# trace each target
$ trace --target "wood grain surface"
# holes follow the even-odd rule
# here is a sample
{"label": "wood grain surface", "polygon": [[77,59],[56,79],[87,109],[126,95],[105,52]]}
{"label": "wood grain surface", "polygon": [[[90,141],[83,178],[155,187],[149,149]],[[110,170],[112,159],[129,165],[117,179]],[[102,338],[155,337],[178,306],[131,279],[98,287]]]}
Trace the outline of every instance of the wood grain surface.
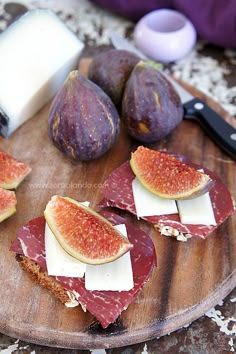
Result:
{"label": "wood grain surface", "polygon": [[[53,146],[48,137],[47,126],[49,103],[34,117],[22,126],[8,139],[0,138],[0,148],[29,164],[33,171],[16,191],[18,201],[16,214],[0,224],[0,332],[34,343],[50,346],[81,349],[118,347],[145,341],[171,332],[202,316],[207,310],[214,306],[236,286],[236,225],[235,216],[232,216],[206,240],[192,239],[184,243],[162,236],[145,222],[138,222],[133,216],[125,214],[130,220],[148,232],[154,241],[157,254],[158,264],[149,281],[133,303],[120,317],[116,323],[104,330],[96,323],[94,317],[80,308],[67,308],[58,301],[48,292],[33,282],[18,266],[12,253],[8,251],[17,229],[24,223],[42,214],[46,204],[52,195],[57,194],[71,197],[80,201],[89,200],[94,208],[101,199],[100,188],[102,183],[113,170],[130,157],[131,152],[138,144],[128,137],[124,126],[121,127],[121,133],[115,146],[100,159],[88,162],[72,162]],[[186,155],[191,160],[216,172],[228,187],[236,200],[236,183],[235,162],[215,145],[195,121],[183,120],[176,130],[163,140],[150,146]],[[188,86],[190,92],[206,100],[209,105],[223,115],[231,124],[235,124],[233,119],[220,108],[218,104]],[[87,64],[83,63],[82,69],[86,69]]]}

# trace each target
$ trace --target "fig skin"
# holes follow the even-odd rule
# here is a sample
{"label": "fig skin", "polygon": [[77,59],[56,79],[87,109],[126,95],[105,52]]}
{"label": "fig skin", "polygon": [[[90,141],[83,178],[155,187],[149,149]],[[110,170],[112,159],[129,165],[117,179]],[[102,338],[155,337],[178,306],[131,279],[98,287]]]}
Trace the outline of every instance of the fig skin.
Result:
{"label": "fig skin", "polygon": [[49,136],[53,143],[64,153],[71,158],[80,161],[86,161],[98,158],[106,153],[115,143],[119,134],[119,116],[115,106],[103,90],[85,77],[78,70],[74,70],[68,76],[66,80],[54,99],[50,108],[48,127]]}
{"label": "fig skin", "polygon": [[148,143],[153,143],[161,139],[166,136],[179,125],[183,118],[183,107],[179,96],[172,85],[161,73],[158,69],[159,65],[156,63],[149,60],[142,60],[134,68],[126,84],[122,102],[122,118],[126,125],[129,135],[141,142]]}
{"label": "fig skin", "polygon": [[118,109],[120,109],[125,85],[132,71],[136,64],[140,61],[139,57],[129,51],[125,50],[111,49],[105,52],[100,53],[94,57],[89,67],[88,78],[102,88],[106,92]]}

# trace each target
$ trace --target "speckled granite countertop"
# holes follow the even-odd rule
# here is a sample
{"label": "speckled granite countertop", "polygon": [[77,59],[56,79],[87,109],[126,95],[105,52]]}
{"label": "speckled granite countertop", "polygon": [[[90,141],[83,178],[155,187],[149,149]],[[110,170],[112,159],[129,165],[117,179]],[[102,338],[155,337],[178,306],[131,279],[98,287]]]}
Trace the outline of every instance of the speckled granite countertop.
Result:
{"label": "speckled granite countertop", "polygon": [[[11,338],[4,334],[0,334],[0,354],[15,353],[66,353],[121,354],[144,354],[165,353],[220,354],[234,352],[236,348],[236,289],[215,308],[207,312],[204,316],[188,326],[161,338],[157,338],[151,341],[126,347],[115,349],[88,350],[86,351],[50,348],[23,342],[16,338]],[[109,35],[110,31],[114,30],[131,40],[134,24],[127,20],[106,11],[94,5],[87,0],[55,0],[29,1],[14,2],[0,1],[0,31],[4,30],[7,25],[20,14],[31,8],[40,7],[46,7],[54,9],[86,44],[88,48],[91,47],[110,44]],[[166,68],[171,71],[175,77],[184,80],[215,99],[227,112],[236,117],[236,50],[219,48],[199,41],[193,51],[184,59]]]}

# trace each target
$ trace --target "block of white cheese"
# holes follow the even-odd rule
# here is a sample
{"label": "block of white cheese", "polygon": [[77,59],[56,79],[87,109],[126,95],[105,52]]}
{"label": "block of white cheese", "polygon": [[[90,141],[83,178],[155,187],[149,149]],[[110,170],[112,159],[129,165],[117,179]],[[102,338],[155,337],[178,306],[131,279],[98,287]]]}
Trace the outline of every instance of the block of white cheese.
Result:
{"label": "block of white cheese", "polygon": [[86,269],[86,264],[79,261],[74,258],[67,253],[63,249],[46,223],[45,230],[45,243],[46,257],[47,271],[49,275],[59,276],[72,277],[83,277]]}
{"label": "block of white cheese", "polygon": [[[85,276],[85,286],[87,290],[124,291],[128,291],[133,288],[134,284],[132,266],[130,256],[130,252],[128,252],[122,256],[115,261],[100,265],[87,265]],[[114,226],[125,236],[127,236],[126,228],[124,224]]]}
{"label": "block of white cheese", "polygon": [[47,102],[54,96],[64,81],[70,71],[77,67],[80,53],[85,46],[79,39],[60,19],[55,13],[47,9],[36,9],[29,11],[8,27],[5,31],[0,34],[0,134],[7,137],[25,121],[36,113]]}
{"label": "block of white cheese", "polygon": [[205,193],[205,194],[196,198],[183,200],[178,200],[177,203],[181,223],[186,224],[192,224],[197,225],[195,224],[212,225],[216,225],[216,222],[212,205],[211,200],[209,193]]}
{"label": "block of white cheese", "polygon": [[172,200],[161,198],[147,190],[139,181],[136,177],[132,183],[132,188],[135,205],[136,211],[136,215],[139,217],[146,216],[163,215],[174,214],[178,214],[178,211],[175,200]]}

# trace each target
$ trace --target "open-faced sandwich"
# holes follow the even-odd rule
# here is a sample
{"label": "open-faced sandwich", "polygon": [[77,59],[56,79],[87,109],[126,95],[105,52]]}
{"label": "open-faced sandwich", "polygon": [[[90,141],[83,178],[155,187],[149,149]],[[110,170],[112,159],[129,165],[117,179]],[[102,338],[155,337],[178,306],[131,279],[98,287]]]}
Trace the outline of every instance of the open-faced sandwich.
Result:
{"label": "open-faced sandwich", "polygon": [[132,155],[130,160],[124,163],[112,172],[105,182],[102,189],[103,198],[99,205],[114,207],[126,210],[134,214],[138,217],[146,220],[153,224],[155,228],[159,230],[161,234],[173,237],[181,241],[185,241],[193,236],[205,238],[211,233],[234,212],[234,207],[232,198],[228,189],[214,172],[193,163],[188,160],[183,156],[156,151],[139,145],[136,151]]}
{"label": "open-faced sandwich", "polygon": [[123,310],[127,309],[148,280],[156,263],[156,254],[152,240],[146,233],[115,213],[104,211],[102,215],[97,213],[87,206],[69,198],[58,196],[53,196],[46,206],[44,215],[32,220],[18,230],[16,238],[13,242],[10,249],[16,253],[16,259],[23,270],[27,271],[34,280],[49,290],[64,304],[69,307],[81,305],[84,310],[88,310],[101,324],[104,329],[116,320]]}

